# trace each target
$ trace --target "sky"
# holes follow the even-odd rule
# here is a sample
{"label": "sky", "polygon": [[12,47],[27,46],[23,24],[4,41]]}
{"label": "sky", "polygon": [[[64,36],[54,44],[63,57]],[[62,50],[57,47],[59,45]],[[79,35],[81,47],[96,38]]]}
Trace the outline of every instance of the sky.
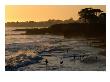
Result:
{"label": "sky", "polygon": [[5,22],[10,22],[14,21],[12,22],[19,21],[46,21],[50,19],[67,20],[65,19],[73,18],[73,20],[77,20],[79,18],[78,14],[78,10],[79,11],[84,8],[88,8],[88,7],[101,9],[102,11],[106,12],[106,6],[104,5],[6,5],[5,8]]}

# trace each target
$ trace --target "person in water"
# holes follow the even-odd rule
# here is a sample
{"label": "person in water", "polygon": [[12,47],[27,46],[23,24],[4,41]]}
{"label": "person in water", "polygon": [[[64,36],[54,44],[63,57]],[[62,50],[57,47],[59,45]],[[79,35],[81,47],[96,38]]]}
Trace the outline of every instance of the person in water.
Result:
{"label": "person in water", "polygon": [[63,67],[63,59],[61,57],[60,61],[60,65],[59,69],[60,71]]}
{"label": "person in water", "polygon": [[46,58],[45,62],[47,66],[48,63],[48,60]]}
{"label": "person in water", "polygon": [[44,61],[46,65],[46,70],[48,70],[48,60],[46,58],[45,61]]}
{"label": "person in water", "polygon": [[60,64],[61,66],[63,63],[63,59],[61,57]]}

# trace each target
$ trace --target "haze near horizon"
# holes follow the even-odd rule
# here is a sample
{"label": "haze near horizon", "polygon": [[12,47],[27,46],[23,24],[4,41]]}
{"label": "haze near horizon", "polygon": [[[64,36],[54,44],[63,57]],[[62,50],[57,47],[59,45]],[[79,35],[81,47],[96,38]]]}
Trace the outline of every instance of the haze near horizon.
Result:
{"label": "haze near horizon", "polygon": [[12,22],[21,21],[38,21],[36,22],[41,21],[46,21],[50,19],[61,20],[65,20],[71,18],[73,18],[73,20],[77,20],[79,18],[78,14],[78,10],[79,11],[84,8],[91,8],[89,7],[94,8],[100,9],[105,12],[106,12],[106,6],[104,5],[6,5],[5,8],[5,22],[10,22],[14,21]]}

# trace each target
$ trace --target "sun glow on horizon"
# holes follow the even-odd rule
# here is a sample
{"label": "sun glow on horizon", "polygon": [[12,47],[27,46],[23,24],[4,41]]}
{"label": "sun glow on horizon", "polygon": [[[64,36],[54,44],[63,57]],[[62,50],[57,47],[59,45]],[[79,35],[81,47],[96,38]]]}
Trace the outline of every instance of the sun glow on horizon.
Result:
{"label": "sun glow on horizon", "polygon": [[15,21],[13,22],[20,21],[46,21],[50,19],[61,20],[65,20],[71,18],[73,18],[73,20],[77,20],[79,18],[78,14],[78,10],[79,11],[84,8],[90,7],[94,8],[98,8],[105,12],[106,12],[106,6],[104,5],[50,5],[52,6],[46,5],[6,5],[5,8],[5,22],[10,22]]}

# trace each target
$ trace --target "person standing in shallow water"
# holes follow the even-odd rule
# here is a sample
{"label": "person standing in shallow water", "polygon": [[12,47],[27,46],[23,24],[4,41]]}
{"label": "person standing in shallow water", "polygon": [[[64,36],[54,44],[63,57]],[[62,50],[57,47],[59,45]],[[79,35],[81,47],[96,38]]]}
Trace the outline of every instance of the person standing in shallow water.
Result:
{"label": "person standing in shallow water", "polygon": [[48,60],[46,58],[45,62],[47,66],[48,63]]}
{"label": "person standing in shallow water", "polygon": [[63,63],[63,60],[61,58],[60,65],[64,64]]}
{"label": "person standing in shallow water", "polygon": [[47,70],[48,61],[49,60],[45,59],[46,69]]}
{"label": "person standing in shallow water", "polygon": [[67,51],[67,55],[69,51],[69,50],[68,48]]}
{"label": "person standing in shallow water", "polygon": [[63,59],[61,57],[60,64],[60,71],[63,66]]}

